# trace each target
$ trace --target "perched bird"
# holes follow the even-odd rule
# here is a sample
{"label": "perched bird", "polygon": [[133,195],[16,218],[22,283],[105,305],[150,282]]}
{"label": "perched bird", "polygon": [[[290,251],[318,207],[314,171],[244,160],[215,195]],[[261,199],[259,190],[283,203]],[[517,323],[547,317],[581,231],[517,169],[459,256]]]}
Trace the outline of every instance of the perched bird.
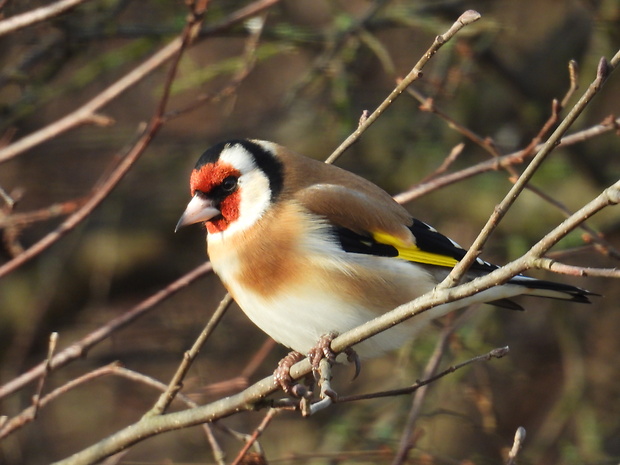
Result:
{"label": "perched bird", "polygon": [[[426,224],[414,218],[388,194],[376,185],[348,171],[294,153],[272,142],[256,140],[231,140],[215,145],[202,154],[191,174],[190,187],[192,198],[176,227],[204,222],[207,232],[207,250],[215,271],[241,308],[253,322],[276,341],[302,354],[308,354],[325,334],[345,332],[430,291],[466,253],[464,249]],[[521,308],[507,298],[523,294],[587,303],[590,292],[573,286],[535,279],[519,275],[504,284],[481,292],[476,300],[514,309]],[[441,315],[439,307],[421,314],[355,346],[355,350],[363,359],[399,347],[429,321]],[[466,281],[488,273],[498,267],[478,259],[466,275]]]}

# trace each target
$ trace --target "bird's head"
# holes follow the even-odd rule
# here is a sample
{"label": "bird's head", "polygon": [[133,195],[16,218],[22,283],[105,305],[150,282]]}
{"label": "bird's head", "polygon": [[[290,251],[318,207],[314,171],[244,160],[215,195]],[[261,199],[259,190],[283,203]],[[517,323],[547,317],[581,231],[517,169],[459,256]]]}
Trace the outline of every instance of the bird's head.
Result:
{"label": "bird's head", "polygon": [[278,149],[277,145],[269,142],[254,140],[231,140],[215,145],[202,154],[190,175],[190,190],[192,197],[177,225],[175,231],[186,225],[203,222],[211,235],[225,231],[232,232],[246,229],[257,221],[279,196],[283,186],[283,167],[276,154]]}

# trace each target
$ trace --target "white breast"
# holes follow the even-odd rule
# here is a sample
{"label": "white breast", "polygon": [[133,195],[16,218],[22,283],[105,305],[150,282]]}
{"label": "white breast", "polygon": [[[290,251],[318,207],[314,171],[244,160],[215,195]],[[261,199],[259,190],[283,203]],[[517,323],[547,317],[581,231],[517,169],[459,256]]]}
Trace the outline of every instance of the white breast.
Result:
{"label": "white breast", "polygon": [[[242,309],[255,324],[276,341],[305,355],[323,335],[334,332],[341,333],[354,328],[432,289],[436,282],[426,270],[403,260],[344,252],[331,235],[324,221],[293,205],[287,212],[295,218],[288,225],[304,225],[286,236],[299,235],[292,248],[279,262],[265,259],[283,249],[277,241],[271,245],[274,249],[267,249],[256,255],[256,236],[245,238],[243,231],[232,234],[228,231],[209,236],[209,252],[216,272]],[[354,347],[361,357],[369,357],[399,347],[432,317],[432,312],[427,312],[409,322],[397,326]],[[285,286],[271,285],[268,292],[264,289],[254,289],[248,284],[247,259],[252,254],[252,270],[261,270],[263,281],[278,273],[275,267],[284,260],[295,260],[295,279],[289,279]],[[274,223],[268,218],[257,223],[261,237],[273,237],[282,232],[282,222],[278,231],[268,229]],[[365,280],[362,285],[355,285],[361,276]]]}
{"label": "white breast", "polygon": [[[340,250],[333,250],[331,254],[324,253],[319,256],[304,256],[309,263],[307,279],[267,298],[241,286],[235,278],[235,269],[238,258],[214,265],[216,271],[247,316],[260,328],[277,342],[306,355],[323,335],[335,332],[340,334],[358,326],[378,316],[376,308],[370,309],[365,307],[363,295],[354,300],[338,294],[338,276],[343,278],[359,265],[368,268],[364,261],[370,258],[375,266],[378,262],[384,265],[372,268],[378,280],[397,276],[400,283],[412,291],[402,303],[431,289],[435,283],[426,272],[404,261],[391,259],[348,254]],[[397,326],[356,346],[355,349],[362,358],[368,358],[399,347],[433,318],[430,311],[411,321]],[[382,312],[392,310],[391,306],[386,306]],[[320,273],[313,272],[317,269],[323,269]],[[310,262],[315,262],[316,267],[311,266]]]}

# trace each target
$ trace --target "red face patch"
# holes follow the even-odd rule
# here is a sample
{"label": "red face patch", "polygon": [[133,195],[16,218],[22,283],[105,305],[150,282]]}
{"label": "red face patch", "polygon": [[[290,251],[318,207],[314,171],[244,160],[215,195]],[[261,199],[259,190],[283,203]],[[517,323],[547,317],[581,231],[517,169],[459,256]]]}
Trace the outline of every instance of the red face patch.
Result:
{"label": "red face patch", "polygon": [[209,233],[214,233],[223,231],[227,229],[228,225],[237,220],[239,216],[240,195],[240,191],[238,190],[225,198],[220,205],[221,216],[218,216],[212,220],[206,222],[206,228]]}
{"label": "red face patch", "polygon": [[192,197],[197,190],[208,194],[214,187],[220,185],[224,179],[230,176],[234,176],[238,177],[242,174],[238,170],[230,165],[222,163],[218,163],[216,164],[209,164],[203,165],[200,169],[192,171],[190,178],[190,188]]}
{"label": "red face patch", "polygon": [[[203,192],[208,196],[212,189],[221,184],[223,180],[230,176],[234,176],[238,177],[242,174],[236,169],[230,165],[221,163],[215,164],[207,164],[196,170],[191,173],[190,184],[191,195],[194,196],[197,191]],[[237,190],[223,199],[218,207],[222,214],[205,223],[208,233],[215,233],[223,231],[227,229],[228,225],[237,220],[239,216],[240,194],[240,190]]]}

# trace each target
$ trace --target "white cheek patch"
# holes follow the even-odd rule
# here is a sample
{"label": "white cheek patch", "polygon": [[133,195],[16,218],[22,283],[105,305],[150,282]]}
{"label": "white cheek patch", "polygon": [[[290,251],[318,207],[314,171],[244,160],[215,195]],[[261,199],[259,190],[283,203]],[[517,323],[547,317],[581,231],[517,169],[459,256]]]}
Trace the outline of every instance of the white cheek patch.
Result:
{"label": "white cheek patch", "polygon": [[244,174],[240,177],[239,182],[240,197],[239,216],[237,220],[226,229],[231,233],[242,231],[252,226],[257,220],[261,218],[267,209],[271,202],[271,192],[268,178],[259,170],[257,169],[249,173]]}
{"label": "white cheek patch", "polygon": [[239,171],[243,175],[252,171],[257,168],[252,155],[244,148],[239,144],[227,147],[221,152],[219,159],[222,163],[231,165]]}
{"label": "white cheek patch", "polygon": [[260,219],[271,203],[271,191],[268,177],[257,167],[254,161],[253,156],[240,145],[234,145],[223,150],[220,156],[220,161],[230,165],[239,171],[241,174],[238,181],[238,187],[240,196],[239,214],[238,219],[229,225],[227,229],[219,233],[209,234],[209,240],[217,240],[247,229]]}

